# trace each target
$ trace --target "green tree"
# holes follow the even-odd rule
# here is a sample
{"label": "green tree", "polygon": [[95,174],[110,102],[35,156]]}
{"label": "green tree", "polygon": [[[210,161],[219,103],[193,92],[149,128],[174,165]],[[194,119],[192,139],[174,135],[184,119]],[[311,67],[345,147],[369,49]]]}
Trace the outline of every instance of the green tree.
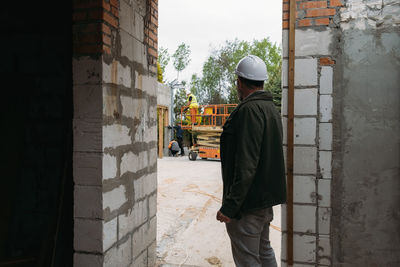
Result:
{"label": "green tree", "polygon": [[165,73],[165,69],[168,64],[170,60],[170,56],[168,52],[168,49],[161,47],[160,46],[158,53],[158,61],[162,70],[163,73]]}
{"label": "green tree", "polygon": [[176,88],[176,91],[174,95],[174,108],[173,110],[175,118],[175,121],[180,122],[181,120],[181,108],[186,105],[186,91],[184,87],[180,87]]}
{"label": "green tree", "polygon": [[177,72],[177,80],[179,80],[179,73],[187,67],[191,60],[189,57],[191,52],[190,47],[184,43],[183,43],[181,44],[180,44],[172,56],[174,58],[173,65]]}
{"label": "green tree", "polygon": [[158,61],[157,64],[157,78],[158,82],[163,83],[163,73],[160,65]]}
{"label": "green tree", "polygon": [[165,72],[165,69],[168,64],[170,60],[170,56],[168,52],[168,49],[161,47],[160,47],[158,51],[157,65],[157,69],[159,77],[160,80],[161,77],[161,81],[159,80],[159,82],[163,83],[164,81],[163,77]]}
{"label": "green tree", "polygon": [[199,83],[199,90],[203,92],[197,94],[204,94],[205,104],[232,103],[238,103],[238,97],[237,97],[235,69],[238,62],[245,56],[251,54],[258,56],[266,63],[269,79],[265,82],[264,89],[272,92],[276,105],[280,106],[281,84],[281,50],[279,46],[270,42],[268,38],[260,40],[254,40],[251,42],[243,41],[236,39],[232,41],[226,41],[224,45],[218,49],[213,50],[207,60],[203,65],[202,76]]}

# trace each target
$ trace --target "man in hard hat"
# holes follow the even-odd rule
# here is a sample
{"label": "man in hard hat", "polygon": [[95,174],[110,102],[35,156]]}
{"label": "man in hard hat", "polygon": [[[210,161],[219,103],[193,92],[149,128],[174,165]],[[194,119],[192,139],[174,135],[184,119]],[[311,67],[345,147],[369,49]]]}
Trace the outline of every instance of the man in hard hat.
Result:
{"label": "man in hard hat", "polygon": [[169,143],[168,147],[173,157],[177,156],[177,154],[179,151],[180,150],[178,142],[173,139],[169,142]]}
{"label": "man in hard hat", "polygon": [[236,68],[238,96],[241,102],[235,109],[225,123],[220,140],[220,147],[223,183],[223,197],[222,206],[216,216],[217,220],[225,223],[231,242],[233,256],[236,266],[240,267],[277,266],[274,252],[270,244],[269,235],[269,225],[273,218],[272,206],[284,203],[286,199],[286,188],[284,159],[282,145],[282,130],[281,117],[273,103],[271,94],[263,90],[264,81],[268,79],[266,64],[257,56],[249,55],[240,60]]}
{"label": "man in hard hat", "polygon": [[196,97],[190,92],[188,92],[187,95],[187,106],[189,106],[191,117],[191,123],[194,124],[199,123],[199,118],[201,121],[201,117],[196,115],[198,115],[198,109],[199,105],[198,105]]}

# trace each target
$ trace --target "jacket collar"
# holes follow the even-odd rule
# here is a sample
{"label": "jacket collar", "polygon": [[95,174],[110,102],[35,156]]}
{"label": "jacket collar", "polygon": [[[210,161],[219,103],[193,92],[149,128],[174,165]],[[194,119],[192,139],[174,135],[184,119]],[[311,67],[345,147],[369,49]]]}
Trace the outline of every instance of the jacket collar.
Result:
{"label": "jacket collar", "polygon": [[247,96],[240,104],[243,104],[247,102],[255,100],[259,100],[272,101],[272,97],[271,93],[267,91],[259,90],[260,91],[256,91]]}
{"label": "jacket collar", "polygon": [[228,118],[224,126],[225,129],[225,125],[229,124],[229,122],[234,115],[235,115],[242,105],[243,105],[248,102],[258,100],[268,101],[272,101],[273,99],[272,94],[268,91],[258,90],[260,91],[256,91],[247,96],[242,102],[240,102],[232,112]]}

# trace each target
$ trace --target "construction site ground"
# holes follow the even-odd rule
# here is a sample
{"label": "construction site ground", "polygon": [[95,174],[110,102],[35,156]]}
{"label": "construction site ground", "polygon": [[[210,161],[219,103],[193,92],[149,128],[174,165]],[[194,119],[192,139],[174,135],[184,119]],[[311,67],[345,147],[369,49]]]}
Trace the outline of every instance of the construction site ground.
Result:
{"label": "construction site ground", "polygon": [[[217,221],[215,216],[221,204],[222,191],[221,164],[219,160],[203,160],[199,158],[195,161],[190,161],[186,155],[182,157],[166,157],[158,160],[157,228],[157,266],[168,267],[196,267],[220,266],[231,267],[235,266],[233,262],[229,238],[226,232],[224,224]],[[274,206],[274,217],[270,229],[270,238],[280,267],[281,229],[281,217],[280,206]]]}

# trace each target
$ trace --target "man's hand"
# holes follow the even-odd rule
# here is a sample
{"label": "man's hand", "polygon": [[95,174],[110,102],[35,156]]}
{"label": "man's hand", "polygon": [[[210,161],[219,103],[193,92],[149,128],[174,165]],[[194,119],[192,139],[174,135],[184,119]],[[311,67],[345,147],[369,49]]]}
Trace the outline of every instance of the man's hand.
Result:
{"label": "man's hand", "polygon": [[231,219],[223,214],[219,211],[218,210],[216,217],[216,219],[222,223],[230,223]]}

